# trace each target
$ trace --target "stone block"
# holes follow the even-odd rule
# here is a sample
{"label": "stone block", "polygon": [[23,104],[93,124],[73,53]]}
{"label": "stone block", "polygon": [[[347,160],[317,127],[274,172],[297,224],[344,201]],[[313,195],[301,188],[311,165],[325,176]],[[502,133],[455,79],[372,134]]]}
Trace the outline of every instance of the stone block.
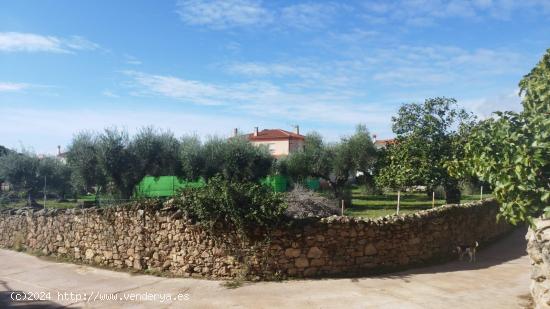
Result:
{"label": "stone block", "polygon": [[307,258],[303,257],[302,257],[295,259],[295,266],[298,268],[304,268],[309,266],[309,262]]}
{"label": "stone block", "polygon": [[323,252],[322,250],[317,247],[312,247],[308,250],[307,257],[310,258],[314,258],[316,259],[322,256]]}

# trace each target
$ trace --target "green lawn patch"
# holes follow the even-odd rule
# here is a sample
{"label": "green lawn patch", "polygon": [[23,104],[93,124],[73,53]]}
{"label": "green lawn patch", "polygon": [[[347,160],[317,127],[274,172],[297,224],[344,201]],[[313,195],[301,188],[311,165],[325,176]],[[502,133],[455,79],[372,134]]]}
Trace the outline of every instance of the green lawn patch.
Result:
{"label": "green lawn patch", "polygon": [[[345,210],[345,215],[359,217],[371,217],[373,218],[382,216],[391,215],[396,213],[397,199],[397,192],[393,192],[382,195],[374,195],[366,194],[359,188],[352,189],[352,205]],[[401,192],[400,214],[406,214],[413,213],[418,211],[432,208],[432,198],[424,193],[407,193]],[[462,195],[462,203],[480,200],[480,195]],[[435,199],[435,207],[440,206],[445,204],[445,199]],[[484,199],[492,196],[484,195]]]}

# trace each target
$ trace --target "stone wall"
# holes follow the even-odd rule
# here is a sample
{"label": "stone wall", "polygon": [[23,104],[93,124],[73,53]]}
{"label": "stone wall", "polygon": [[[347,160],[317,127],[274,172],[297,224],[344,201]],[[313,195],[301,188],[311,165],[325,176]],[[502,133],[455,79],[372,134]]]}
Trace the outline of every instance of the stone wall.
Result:
{"label": "stone wall", "polygon": [[530,229],[529,230],[526,237],[528,241],[527,249],[531,262],[531,285],[530,289],[536,308],[550,308],[550,219],[539,220],[535,220],[535,227]]}
{"label": "stone wall", "polygon": [[295,220],[273,229],[266,237],[260,232],[252,237],[244,238],[222,227],[214,233],[190,222],[173,209],[141,209],[122,207],[104,209],[72,210],[11,211],[0,214],[0,246],[113,268],[145,270],[187,277],[268,279],[291,277],[307,277],[367,274],[393,270],[445,260],[455,256],[452,252],[455,244],[473,242],[486,243],[510,229],[506,222],[496,222],[498,206],[493,200],[463,205],[448,205],[410,215],[385,217],[376,220],[337,216],[321,219]]}

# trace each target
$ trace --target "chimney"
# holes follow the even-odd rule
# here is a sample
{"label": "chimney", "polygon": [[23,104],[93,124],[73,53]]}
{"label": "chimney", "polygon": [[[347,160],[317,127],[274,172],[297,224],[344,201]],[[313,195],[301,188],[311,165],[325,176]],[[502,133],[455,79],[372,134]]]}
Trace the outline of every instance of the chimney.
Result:
{"label": "chimney", "polygon": [[61,146],[59,145],[57,146],[58,150],[58,155],[61,155]]}
{"label": "chimney", "polygon": [[375,134],[373,134],[373,142],[376,142],[377,138],[377,135]]}
{"label": "chimney", "polygon": [[299,135],[300,134],[299,125],[295,125],[295,133]]}
{"label": "chimney", "polygon": [[233,136],[236,137],[238,136],[238,129],[236,128],[234,128],[233,132]]}
{"label": "chimney", "polygon": [[254,136],[258,136],[259,127],[258,129],[258,127],[254,127]]}

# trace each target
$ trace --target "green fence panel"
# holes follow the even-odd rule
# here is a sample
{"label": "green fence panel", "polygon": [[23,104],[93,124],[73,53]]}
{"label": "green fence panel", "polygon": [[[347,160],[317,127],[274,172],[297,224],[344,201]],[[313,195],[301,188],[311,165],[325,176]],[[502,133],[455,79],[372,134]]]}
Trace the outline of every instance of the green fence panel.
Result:
{"label": "green fence panel", "polygon": [[320,182],[319,179],[315,178],[307,178],[305,182],[305,186],[309,189],[315,191],[319,190],[320,186]]}
{"label": "green fence panel", "polygon": [[261,184],[268,186],[272,188],[274,192],[286,192],[288,188],[288,181],[287,177],[280,175],[270,175],[260,181]]}
{"label": "green fence panel", "polygon": [[203,179],[199,179],[198,181],[190,181],[182,180],[175,176],[161,176],[157,177],[149,176],[145,176],[142,180],[136,187],[136,197],[169,197],[175,195],[179,189],[191,187],[199,187],[204,186],[205,183]]}

